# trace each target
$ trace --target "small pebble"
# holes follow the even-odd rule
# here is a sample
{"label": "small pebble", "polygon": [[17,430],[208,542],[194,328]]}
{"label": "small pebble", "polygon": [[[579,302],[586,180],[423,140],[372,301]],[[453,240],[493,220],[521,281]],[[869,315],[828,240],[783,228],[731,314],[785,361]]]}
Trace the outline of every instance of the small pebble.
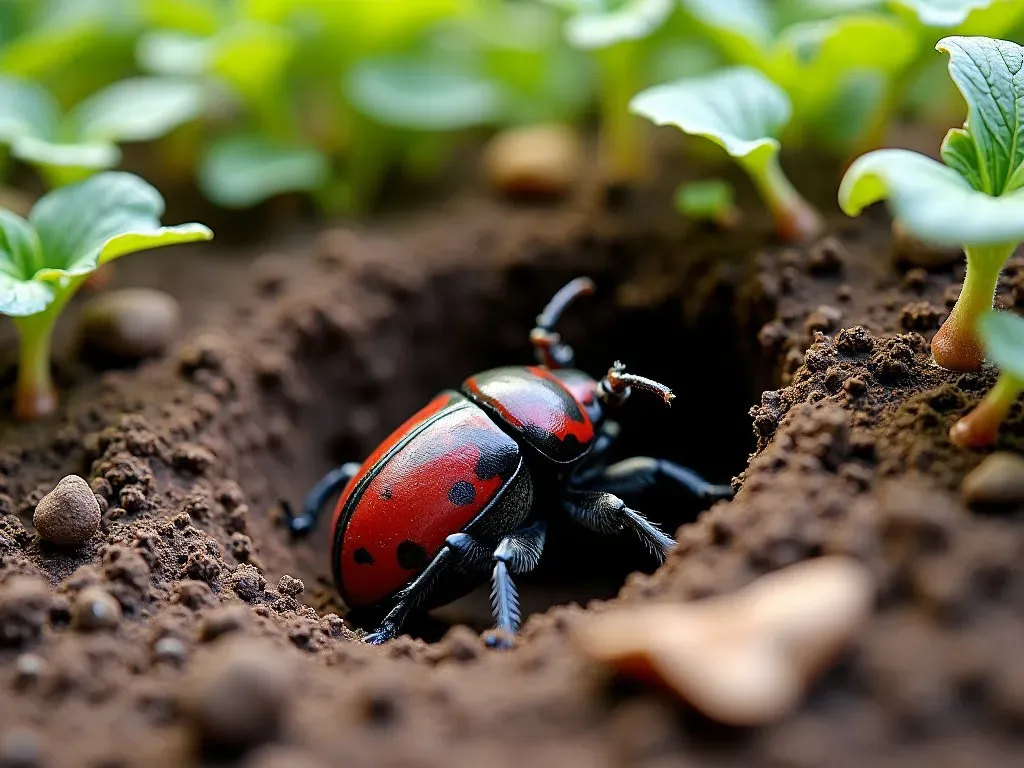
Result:
{"label": "small pebble", "polygon": [[101,513],[95,494],[84,479],[76,475],[68,475],[57,484],[54,489],[44,496],[36,506],[32,521],[40,537],[53,544],[64,547],[79,547],[91,538],[100,525]]}
{"label": "small pebble", "polygon": [[757,726],[780,720],[799,703],[813,682],[851,641],[872,610],[874,586],[870,571],[856,560],[835,556],[810,560],[770,574],[730,595],[687,604],[656,604],[598,614],[574,629],[574,641],[592,658],[618,666],[621,672],[662,682],[706,716],[732,726]]}
{"label": "small pebble", "polygon": [[122,617],[121,607],[117,600],[101,587],[94,586],[83,589],[75,598],[71,607],[71,622],[73,627],[82,631],[90,632],[116,628],[120,622]]}
{"label": "small pebble", "polygon": [[893,247],[893,260],[898,264],[906,264],[927,269],[942,267],[956,262],[964,258],[962,250],[958,248],[935,246],[925,243],[910,235],[900,223],[894,221],[892,225]]}
{"label": "small pebble", "polygon": [[167,663],[180,667],[187,659],[187,648],[181,640],[172,636],[166,636],[159,639],[153,646],[153,661]]}
{"label": "small pebble", "polygon": [[964,478],[961,488],[962,497],[967,504],[1012,504],[1024,502],[1024,457],[1012,452],[1000,451],[988,456]]}
{"label": "small pebble", "polygon": [[41,764],[41,754],[39,738],[36,733],[23,727],[9,727],[0,739],[0,767],[5,768],[35,768]]}
{"label": "small pebble", "polygon": [[582,169],[582,146],[577,133],[566,125],[535,125],[509,129],[495,136],[484,150],[483,163],[489,181],[496,190],[509,196],[536,197],[549,197],[565,195],[575,184]]}
{"label": "small pebble", "polygon": [[232,638],[215,646],[194,665],[184,687],[182,701],[184,712],[205,749],[241,752],[274,739],[279,731],[293,681],[291,665],[276,646],[264,641],[245,638]]}
{"label": "small pebble", "polygon": [[23,653],[16,658],[15,665],[15,684],[17,688],[22,689],[26,688],[34,684],[42,675],[45,669],[45,661],[39,655],[31,653]]}
{"label": "small pebble", "polygon": [[84,308],[79,319],[79,332],[88,348],[118,357],[133,360],[162,354],[173,339],[179,326],[181,313],[179,304],[173,297],[159,290],[144,288],[129,288],[104,293],[89,301]]}

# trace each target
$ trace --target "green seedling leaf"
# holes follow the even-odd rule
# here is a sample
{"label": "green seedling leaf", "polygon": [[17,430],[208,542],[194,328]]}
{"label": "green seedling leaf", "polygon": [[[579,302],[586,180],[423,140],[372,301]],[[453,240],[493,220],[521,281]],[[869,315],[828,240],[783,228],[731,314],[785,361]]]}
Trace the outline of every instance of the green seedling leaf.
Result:
{"label": "green seedling leaf", "polygon": [[784,91],[757,70],[738,66],[700,77],[685,79],[647,89],[634,97],[630,105],[631,110],[658,125],[674,125],[686,133],[707,138],[724,148],[729,155],[754,165],[762,165],[781,148],[778,137],[791,115],[790,102]]}
{"label": "green seedling leaf", "polygon": [[80,180],[94,172],[116,166],[122,155],[114,142],[152,140],[197,117],[203,106],[203,92],[199,85],[183,81],[156,77],[131,79],[113,85],[93,95],[65,116],[61,115],[53,97],[39,84],[8,78],[0,79],[0,142],[8,144],[14,156],[39,168],[54,187]]}
{"label": "green seedling leaf", "polygon": [[281,147],[258,135],[244,134],[223,137],[212,143],[202,158],[198,170],[198,182],[205,196],[218,205],[229,208],[248,208],[277,195],[289,192],[310,192],[321,188],[329,179],[330,165],[326,157],[314,149]]}
{"label": "green seedling leaf", "polygon": [[693,219],[713,221],[721,226],[730,226],[735,223],[738,215],[735,207],[733,186],[720,178],[682,184],[677,188],[674,201],[677,209],[683,215]]}
{"label": "green seedling leaf", "polygon": [[894,215],[915,238],[937,245],[994,245],[1024,240],[1024,191],[995,197],[977,189],[954,168],[912,151],[899,149],[883,149],[863,155],[853,163],[842,181],[839,192],[839,205],[848,215],[856,216],[867,206],[886,199]]}
{"label": "green seedling leaf", "polygon": [[755,66],[759,64],[770,48],[774,39],[776,22],[770,0],[681,0],[683,7],[691,17],[701,25],[731,59],[740,64]]}
{"label": "green seedling leaf", "polygon": [[45,88],[33,82],[7,77],[0,77],[0,141],[9,144],[19,137],[29,135],[52,135],[56,133],[60,118],[60,111],[56,101]]}
{"label": "green seedling leaf", "polygon": [[14,412],[21,418],[36,418],[56,408],[56,394],[49,370],[49,352],[54,325],[63,307],[90,273],[102,264],[134,252],[174,244],[210,239],[213,233],[203,225],[194,223],[168,227],[159,224],[165,202],[155,189],[136,175],[106,171],[78,184],[48,193],[35,204],[26,220],[10,212],[0,210],[0,311],[14,318],[20,337],[20,360]]}
{"label": "green seedling leaf", "polygon": [[165,245],[211,239],[213,233],[200,223],[161,228],[159,220],[164,211],[164,202],[158,191],[136,175],[120,172],[106,172],[78,184],[56,190],[42,197],[32,209],[28,221],[37,234],[45,265],[33,275],[23,275],[23,278],[55,282],[67,277],[87,275],[102,264],[128,254]]}
{"label": "green seedling leaf", "polygon": [[53,298],[53,288],[45,283],[24,280],[22,276],[26,274],[34,274],[42,263],[42,254],[37,234],[25,220],[12,212],[0,208],[0,313],[12,316],[25,316],[43,311]]}
{"label": "green seedling leaf", "polygon": [[140,77],[121,81],[96,94],[80,104],[68,116],[71,132],[88,140],[99,140],[141,142],[154,140],[165,135],[175,128],[199,117],[204,108],[204,89],[197,82],[176,78]]}
{"label": "green seedling leaf", "polygon": [[488,80],[437,61],[408,58],[381,58],[363,61],[355,66],[346,79],[345,90],[351,103],[363,114],[381,124],[399,128],[435,131],[457,130],[493,122],[501,112],[502,96],[498,85]]}
{"label": "green seedling leaf", "polygon": [[[977,172],[971,174],[972,183],[981,184],[975,188],[990,195],[1000,195],[1018,188],[1024,181],[1021,167],[1024,162],[1024,141],[1020,140],[1024,131],[1024,48],[1012,42],[978,37],[947,37],[939,41],[935,48],[950,55],[949,70],[951,77],[967,103],[968,109],[966,132],[947,142],[949,157],[942,158],[962,172],[966,164],[973,165]],[[969,144],[974,144],[974,153],[969,152]]]}
{"label": "green seedling leaf", "polygon": [[565,36],[571,45],[584,49],[597,49],[604,48],[626,41],[644,39],[665,23],[674,8],[674,0],[621,0],[617,3],[610,0],[577,0],[579,1],[559,4],[571,10],[573,14],[565,23]]}
{"label": "green seedling leaf", "polygon": [[1003,371],[1008,373],[1024,382],[1024,319],[1012,312],[1000,311],[992,311],[984,315],[979,322],[979,330],[989,359]]}
{"label": "green seedling leaf", "polygon": [[164,30],[153,30],[142,35],[136,45],[136,59],[143,70],[160,75],[197,77],[207,72],[210,68],[214,53],[214,47],[210,39],[176,31]]}
{"label": "green seedling leaf", "polygon": [[927,27],[947,29],[967,24],[973,28],[975,33],[998,34],[1011,26],[1021,15],[1020,3],[1015,0],[890,0],[890,4],[897,9],[913,15],[921,24]]}
{"label": "green seedling leaf", "polygon": [[952,442],[962,447],[973,448],[988,446],[994,441],[1003,422],[1024,390],[1024,319],[1009,312],[994,312],[989,309],[980,318],[977,329],[988,357],[1000,367],[1001,373],[993,387],[973,410],[954,424],[949,435]]}
{"label": "green seedling leaf", "polygon": [[783,90],[757,70],[745,67],[736,67],[699,77],[653,87],[636,95],[630,105],[631,110],[659,125],[674,125],[686,133],[706,138],[719,145],[746,170],[773,213],[779,232],[788,240],[808,239],[818,233],[822,225],[820,218],[791,185],[779,166],[778,157],[781,146],[778,137],[790,118],[791,108],[789,100]]}

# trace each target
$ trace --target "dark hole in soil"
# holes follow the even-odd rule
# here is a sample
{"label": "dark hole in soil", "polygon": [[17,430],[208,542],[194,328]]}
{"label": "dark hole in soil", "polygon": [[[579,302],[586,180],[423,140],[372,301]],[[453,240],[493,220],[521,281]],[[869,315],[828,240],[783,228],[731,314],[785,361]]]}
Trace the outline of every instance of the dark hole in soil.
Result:
{"label": "dark hole in soil", "polygon": [[[557,288],[580,273],[556,264],[533,264],[506,271],[502,285],[496,284],[493,273],[466,271],[436,277],[413,295],[399,298],[400,314],[386,320],[352,350],[313,350],[309,355],[307,376],[316,393],[300,434],[296,454],[310,458],[287,473],[286,484],[295,500],[329,467],[350,460],[362,460],[377,442],[442,388],[456,386],[473,372],[501,365],[533,362],[527,336],[536,315]],[[685,289],[628,307],[620,306],[613,291],[627,276],[622,268],[591,269],[586,271],[599,283],[598,293],[575,304],[563,319],[561,333],[577,349],[577,365],[598,377],[618,358],[632,371],[671,385],[678,397],[670,410],[654,397],[637,392],[617,417],[624,429],[614,459],[642,455],[669,458],[703,473],[711,482],[727,483],[743,466],[754,445],[746,411],[758,396],[766,373],[748,358],[750,330],[741,328],[732,315],[733,295],[728,287],[701,305],[710,308],[689,326],[684,320]],[[653,571],[655,563],[632,536],[606,537],[589,532],[562,518],[551,521],[545,555],[537,571],[517,578],[524,616],[560,603],[612,597],[633,570]],[[491,626],[487,592],[483,588],[457,602],[434,611],[432,618],[413,623],[406,629],[427,639],[436,639],[453,623],[466,623],[479,630]],[[670,487],[625,500],[670,532],[694,519],[705,505]],[[321,575],[328,573],[327,525],[323,520],[314,540]],[[378,367],[377,384],[367,384],[365,369]],[[355,407],[349,397],[357,393],[363,402]]]}

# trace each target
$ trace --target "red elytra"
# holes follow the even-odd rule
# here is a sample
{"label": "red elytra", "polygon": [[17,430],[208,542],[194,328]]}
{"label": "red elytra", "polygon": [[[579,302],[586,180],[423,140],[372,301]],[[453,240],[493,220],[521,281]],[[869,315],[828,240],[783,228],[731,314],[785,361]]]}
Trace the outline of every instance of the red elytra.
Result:
{"label": "red elytra", "polygon": [[464,528],[497,498],[521,463],[518,445],[469,400],[450,391],[437,398],[397,429],[368,459],[342,495],[335,513],[334,567],[336,580],[344,601],[351,607],[370,606],[405,586],[441,550],[447,536]]}

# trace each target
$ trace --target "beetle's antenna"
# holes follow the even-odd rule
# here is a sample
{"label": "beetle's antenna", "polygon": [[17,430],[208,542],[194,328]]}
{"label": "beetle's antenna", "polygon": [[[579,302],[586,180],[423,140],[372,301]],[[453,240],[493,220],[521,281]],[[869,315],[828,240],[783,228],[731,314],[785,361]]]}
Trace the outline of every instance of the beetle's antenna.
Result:
{"label": "beetle's antenna", "polygon": [[670,405],[675,396],[670,388],[651,379],[636,375],[625,373],[625,365],[619,361],[615,361],[604,378],[598,383],[598,395],[604,404],[608,406],[620,406],[629,396],[633,388],[651,392],[660,396],[666,405]]}
{"label": "beetle's antenna", "polygon": [[536,326],[529,335],[539,362],[550,369],[572,367],[574,359],[573,349],[562,341],[560,335],[554,330],[562,313],[569,304],[579,297],[594,294],[595,283],[589,277],[580,277],[571,281],[559,290],[536,319]]}

